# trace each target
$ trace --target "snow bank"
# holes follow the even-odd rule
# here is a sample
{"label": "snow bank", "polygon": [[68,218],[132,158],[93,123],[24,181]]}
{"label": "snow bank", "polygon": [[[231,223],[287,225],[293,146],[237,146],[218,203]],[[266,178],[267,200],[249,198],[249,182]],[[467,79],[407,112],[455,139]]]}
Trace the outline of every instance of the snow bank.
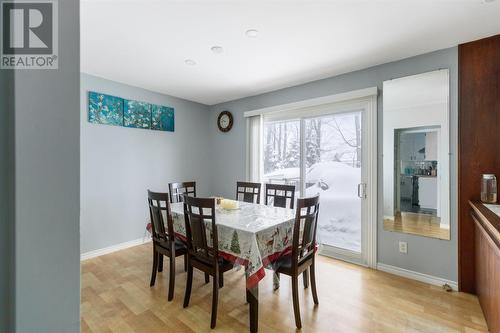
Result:
{"label": "snow bank", "polygon": [[339,162],[321,162],[314,165],[307,170],[306,179],[306,183],[315,183],[306,189],[306,197],[320,193],[320,208],[317,240],[321,243],[360,252],[361,248],[361,202],[357,195],[357,185],[361,180],[361,170]]}
{"label": "snow bank", "polygon": [[[331,162],[320,162],[315,164],[306,171],[306,183],[310,186],[306,188],[306,196],[312,196],[318,193],[320,194],[320,209],[317,239],[320,243],[360,252],[361,250],[361,201],[357,195],[357,184],[361,182],[361,169],[353,167],[343,163],[330,161]],[[300,168],[286,168],[273,171],[265,175],[265,179],[292,179],[300,176]]]}

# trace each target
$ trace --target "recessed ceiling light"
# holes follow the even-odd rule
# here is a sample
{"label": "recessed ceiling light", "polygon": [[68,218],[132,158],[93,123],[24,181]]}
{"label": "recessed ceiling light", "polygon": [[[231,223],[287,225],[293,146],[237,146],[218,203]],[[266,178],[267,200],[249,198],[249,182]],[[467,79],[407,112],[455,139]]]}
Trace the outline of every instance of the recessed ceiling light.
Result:
{"label": "recessed ceiling light", "polygon": [[223,48],[220,46],[213,46],[212,48],[211,46],[211,51],[215,53],[219,54],[223,52]]}
{"label": "recessed ceiling light", "polygon": [[258,30],[252,29],[250,29],[246,31],[246,36],[252,38],[254,38],[258,36]]}
{"label": "recessed ceiling light", "polygon": [[186,59],[185,62],[186,65],[192,66],[196,65],[196,62],[194,60],[190,59]]}

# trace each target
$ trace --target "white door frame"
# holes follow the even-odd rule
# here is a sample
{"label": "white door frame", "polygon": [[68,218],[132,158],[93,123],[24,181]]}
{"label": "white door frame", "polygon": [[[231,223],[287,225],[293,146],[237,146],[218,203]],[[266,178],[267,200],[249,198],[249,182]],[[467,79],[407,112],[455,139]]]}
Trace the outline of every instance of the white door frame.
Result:
{"label": "white door frame", "polygon": [[[366,167],[362,173],[362,182],[367,184],[365,193],[367,198],[362,199],[362,210],[366,214],[361,218],[366,222],[362,224],[362,256],[349,250],[334,248],[329,246],[320,249],[322,254],[374,268],[376,268],[377,258],[377,142],[377,87],[364,89],[312,99],[256,110],[248,111],[244,113],[245,118],[260,115],[270,120],[300,119],[302,132],[304,119],[325,115],[353,111],[363,110],[363,123],[366,133],[362,138],[363,162]],[[301,160],[306,157],[301,153]],[[302,166],[303,161],[301,161],[301,170],[305,170]],[[252,143],[247,142],[247,147]],[[304,136],[301,135],[301,142]]]}

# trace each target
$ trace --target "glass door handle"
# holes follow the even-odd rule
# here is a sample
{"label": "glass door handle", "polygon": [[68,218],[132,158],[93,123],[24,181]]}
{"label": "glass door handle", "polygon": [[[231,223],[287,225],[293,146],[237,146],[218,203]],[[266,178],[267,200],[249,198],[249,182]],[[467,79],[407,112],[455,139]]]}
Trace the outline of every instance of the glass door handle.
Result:
{"label": "glass door handle", "polygon": [[367,197],[366,192],[366,184],[364,183],[359,183],[357,187],[357,194],[359,198],[364,199]]}

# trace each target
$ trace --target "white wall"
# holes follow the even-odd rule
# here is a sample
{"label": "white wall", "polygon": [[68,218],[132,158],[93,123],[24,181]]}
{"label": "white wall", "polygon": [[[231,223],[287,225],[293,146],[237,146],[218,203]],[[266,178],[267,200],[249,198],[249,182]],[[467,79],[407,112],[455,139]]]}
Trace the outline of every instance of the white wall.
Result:
{"label": "white wall", "polygon": [[[197,183],[199,195],[210,195],[210,168],[211,148],[209,140],[209,125],[210,115],[207,106],[107,80],[86,74],[81,74],[81,104],[80,108],[81,128],[81,173],[80,177],[81,189],[81,218],[80,222],[81,240],[81,252],[84,253],[140,238],[145,236],[145,227],[149,217],[147,207],[147,190],[168,191],[168,182],[195,180]],[[92,124],[87,121],[88,99],[88,91],[100,92],[116,96],[175,107],[175,132],[164,132],[149,130]]]}

